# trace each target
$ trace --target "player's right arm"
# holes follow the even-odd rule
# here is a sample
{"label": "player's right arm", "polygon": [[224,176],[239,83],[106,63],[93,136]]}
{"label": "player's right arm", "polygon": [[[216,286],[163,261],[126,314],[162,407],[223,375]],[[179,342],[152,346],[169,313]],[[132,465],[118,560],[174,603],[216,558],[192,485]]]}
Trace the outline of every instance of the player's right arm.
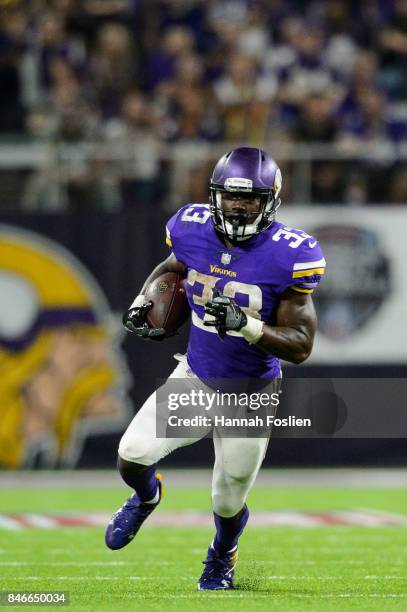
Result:
{"label": "player's right arm", "polygon": [[[185,208],[184,206],[171,217],[166,226],[166,234],[165,241],[171,252],[167,258],[158,264],[146,279],[140,292],[135,301],[137,300],[142,303],[138,298],[144,294],[149,284],[153,282],[157,278],[163,274],[171,272],[180,274],[184,279],[187,275],[187,268],[185,264],[180,261],[183,257],[181,250],[181,257],[176,255],[179,251],[178,238],[176,228],[179,222],[179,218]],[[135,302],[131,305],[133,306]]]}
{"label": "player's right arm", "polygon": [[163,274],[170,272],[179,274],[185,278],[187,274],[187,268],[185,264],[181,262],[182,254],[181,249],[181,256],[178,260],[176,254],[179,248],[176,229],[180,215],[184,209],[180,209],[168,222],[166,229],[166,244],[171,250],[170,256],[158,264],[146,279],[139,293],[123,316],[123,324],[127,330],[132,332],[143,338],[160,339],[164,337],[164,330],[150,329],[147,323],[147,316],[148,312],[152,306],[152,302],[147,300],[145,296],[147,288],[152,282]]}
{"label": "player's right arm", "polygon": [[168,272],[172,272],[180,274],[181,276],[185,278],[187,274],[187,267],[181,262],[177,260],[175,255],[172,251],[171,254],[164,260],[158,264],[147,278],[139,294],[144,294],[145,291],[148,285],[161,275]]}
{"label": "player's right arm", "polygon": [[145,298],[145,293],[148,286],[157,278],[163,274],[170,272],[178,273],[185,278],[187,274],[187,269],[185,265],[177,260],[173,251],[166,259],[157,265],[146,279],[140,292],[123,316],[123,324],[126,329],[143,338],[156,339],[161,339],[164,335],[164,330],[154,330],[150,328],[147,323],[147,314],[153,303]]}
{"label": "player's right arm", "polygon": [[[170,272],[180,274],[184,279],[187,275],[187,266],[181,261],[188,257],[188,246],[184,243],[185,229],[184,225],[190,225],[191,218],[195,220],[194,216],[188,217],[184,223],[184,213],[190,210],[192,206],[186,205],[174,214],[167,223],[165,240],[167,245],[171,251],[170,255],[165,260],[158,264],[146,279],[138,295],[124,315],[123,320],[123,324],[126,329],[144,338],[150,338],[159,339],[164,337],[164,330],[158,330],[149,328],[147,321],[147,315],[152,305],[145,297],[147,287],[155,280],[163,274]],[[199,208],[204,209],[204,213],[194,210],[193,214],[197,215],[208,214],[204,205]]]}

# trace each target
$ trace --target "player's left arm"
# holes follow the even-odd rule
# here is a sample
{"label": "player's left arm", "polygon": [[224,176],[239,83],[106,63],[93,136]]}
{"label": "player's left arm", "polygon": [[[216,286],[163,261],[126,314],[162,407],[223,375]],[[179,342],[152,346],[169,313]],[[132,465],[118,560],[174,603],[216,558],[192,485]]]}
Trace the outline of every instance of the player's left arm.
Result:
{"label": "player's left arm", "polygon": [[303,362],[311,354],[316,328],[316,315],[311,295],[306,293],[299,293],[291,289],[286,289],[281,296],[276,316],[276,325],[270,325],[245,313],[236,303],[233,299],[215,292],[213,300],[205,305],[205,313],[204,326],[214,326],[222,339],[227,331],[239,331],[248,342],[267,353],[296,364]]}
{"label": "player's left arm", "polygon": [[[296,256],[289,273],[286,277],[278,306],[274,326],[264,323],[259,336],[253,344],[264,351],[294,364],[298,364],[306,360],[311,353],[317,326],[317,318],[311,295],[318,285],[325,271],[326,263],[321,247],[315,238],[296,230],[284,229],[285,233],[289,236],[295,246]],[[260,330],[259,323],[254,323],[253,330],[256,324]],[[301,241],[297,246],[296,241]]]}
{"label": "player's left arm", "polygon": [[258,348],[277,357],[298,365],[307,359],[311,353],[317,325],[317,318],[311,294],[298,293],[288,288],[281,297],[276,316],[276,325],[272,326],[264,323],[262,329],[262,335],[254,345]]}
{"label": "player's left arm", "polygon": [[[253,316],[246,309],[242,309],[232,298],[214,292],[213,299],[205,305],[204,326],[214,326],[222,339],[228,330],[239,332],[250,343],[266,353],[296,364],[303,362],[308,358],[312,350],[317,324],[317,319],[311,295],[319,283],[325,270],[326,263],[320,246],[311,236],[299,234],[302,240],[295,259],[287,271],[282,284],[279,302],[273,324]],[[292,238],[298,241],[298,235],[287,228],[286,233]]]}

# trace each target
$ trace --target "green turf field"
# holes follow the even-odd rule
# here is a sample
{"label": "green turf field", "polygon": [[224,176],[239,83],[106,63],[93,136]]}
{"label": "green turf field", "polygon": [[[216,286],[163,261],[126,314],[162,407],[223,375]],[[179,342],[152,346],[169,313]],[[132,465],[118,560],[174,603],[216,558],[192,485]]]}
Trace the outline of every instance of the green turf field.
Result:
{"label": "green turf field", "polygon": [[[144,528],[128,547],[120,551],[110,551],[104,547],[102,528],[27,529],[13,532],[0,529],[0,574],[1,590],[70,591],[70,610],[105,610],[120,611],[155,610],[272,610],[281,611],[380,610],[407,609],[407,528],[397,527],[372,528],[336,526],[312,528],[272,528],[248,527],[240,542],[240,559],[236,575],[237,590],[223,593],[200,593],[194,589],[202,567],[201,563],[213,532],[207,528]],[[251,493],[249,504],[252,510],[323,510],[372,509],[407,515],[407,496],[403,489],[374,489],[258,488]],[[116,489],[86,489],[2,490],[0,512],[114,511],[122,502],[128,490]],[[168,489],[161,506],[162,510],[200,510],[210,512],[209,490],[201,488],[187,489]]]}

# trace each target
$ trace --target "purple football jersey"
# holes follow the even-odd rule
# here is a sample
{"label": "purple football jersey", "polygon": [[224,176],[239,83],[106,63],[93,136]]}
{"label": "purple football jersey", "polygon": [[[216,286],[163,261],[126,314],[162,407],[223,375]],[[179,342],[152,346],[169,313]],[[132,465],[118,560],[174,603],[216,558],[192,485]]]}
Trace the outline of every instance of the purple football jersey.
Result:
{"label": "purple football jersey", "polygon": [[189,204],[180,209],[167,223],[167,243],[177,259],[187,267],[188,273],[186,285],[188,301],[192,310],[192,321],[188,346],[187,359],[192,371],[201,379],[226,378],[273,378],[281,376],[280,360],[272,355],[267,355],[254,345],[250,345],[239,332],[227,331],[224,341],[220,339],[214,327],[204,327],[204,304],[212,299],[212,292],[215,287],[225,295],[234,299],[246,313],[274,326],[280,295],[289,287],[301,293],[312,293],[320,280],[325,268],[325,261],[319,244],[313,237],[300,230],[289,228],[276,221],[268,229],[230,249],[225,246],[214,229],[207,204]]}

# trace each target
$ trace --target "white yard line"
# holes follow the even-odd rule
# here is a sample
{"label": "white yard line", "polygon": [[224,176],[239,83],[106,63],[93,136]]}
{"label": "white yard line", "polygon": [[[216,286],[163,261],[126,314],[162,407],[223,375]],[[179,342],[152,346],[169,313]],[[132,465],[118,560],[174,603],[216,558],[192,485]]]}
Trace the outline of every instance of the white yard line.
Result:
{"label": "white yard line", "polygon": [[[265,511],[253,512],[251,518],[251,527],[256,528],[262,527],[273,528],[300,527],[313,528],[320,528],[344,526],[360,526],[372,528],[379,527],[407,527],[407,516],[376,511],[349,510],[345,511],[305,512],[286,510],[288,511]],[[68,529],[90,527],[105,527],[110,517],[109,513],[48,513],[42,514],[22,513],[10,515],[6,514],[0,515],[0,529],[43,528],[49,529],[54,528]],[[172,511],[160,511],[153,515],[147,524],[145,528],[212,528],[212,516],[208,513],[194,511],[178,512]],[[167,536],[167,542],[178,542],[183,540],[175,533]],[[338,544],[334,547],[325,547],[327,552],[338,551]],[[343,542],[339,542],[339,548],[343,549]],[[357,549],[362,551],[366,549],[362,546]],[[365,543],[370,540],[365,537]],[[324,549],[317,547],[320,552]]]}
{"label": "white yard line", "polygon": [[53,518],[43,514],[38,514],[28,513],[23,515],[32,527],[47,528],[47,529],[52,528],[56,528],[58,525],[57,521]]}
{"label": "white yard line", "polygon": [[11,517],[4,515],[0,515],[0,528],[17,531],[23,529],[22,525]]}
{"label": "white yard line", "polygon": [[[303,580],[333,581],[338,579],[338,575],[281,575],[260,576],[259,580],[280,581]],[[12,576],[13,580],[29,580],[33,581],[44,580],[69,580],[74,581],[89,580],[90,576],[76,575],[47,576],[39,575],[33,576]],[[96,580],[161,580],[163,575],[154,576],[124,575],[97,575],[92,577]],[[406,576],[390,575],[368,575],[364,576],[346,576],[347,580],[354,581],[369,580],[373,579],[378,580],[406,580]],[[187,581],[194,580],[197,576],[181,576],[176,579]],[[35,565],[22,562],[11,564],[15,566]],[[64,564],[38,563],[37,565],[62,565]],[[97,564],[84,563],[76,565],[88,566]]]}
{"label": "white yard line", "polygon": [[[50,581],[54,580],[65,581],[88,581],[91,579],[102,581],[134,580],[151,580],[162,581],[164,575],[154,576],[136,576],[132,575],[128,576],[118,575],[113,576],[109,575],[83,576],[84,575],[76,576],[67,576],[63,575],[59,576],[44,576],[36,575],[34,576],[9,577],[14,581],[38,581],[45,580]],[[198,578],[195,576],[183,576],[176,579],[178,580],[193,581]]]}
{"label": "white yard line", "polygon": [[[213,593],[209,594],[203,591],[196,591],[190,594],[160,594],[156,596],[156,600],[169,599],[197,599],[198,596],[201,599],[208,597],[213,601],[212,597],[217,600],[222,599],[228,600],[231,599],[238,599],[255,600],[260,598],[269,599],[274,596],[276,602],[282,598],[274,593],[258,593],[255,591],[247,591],[244,593],[239,593],[235,591],[231,592],[217,592],[215,596]],[[309,594],[289,593],[290,598],[306,599],[317,599],[321,598],[328,599],[356,598],[360,599],[379,598],[407,599],[407,593],[386,594],[378,593],[360,594],[350,593],[316,594]],[[140,593],[134,593],[127,595],[126,599],[147,599],[151,600],[151,595]]]}

